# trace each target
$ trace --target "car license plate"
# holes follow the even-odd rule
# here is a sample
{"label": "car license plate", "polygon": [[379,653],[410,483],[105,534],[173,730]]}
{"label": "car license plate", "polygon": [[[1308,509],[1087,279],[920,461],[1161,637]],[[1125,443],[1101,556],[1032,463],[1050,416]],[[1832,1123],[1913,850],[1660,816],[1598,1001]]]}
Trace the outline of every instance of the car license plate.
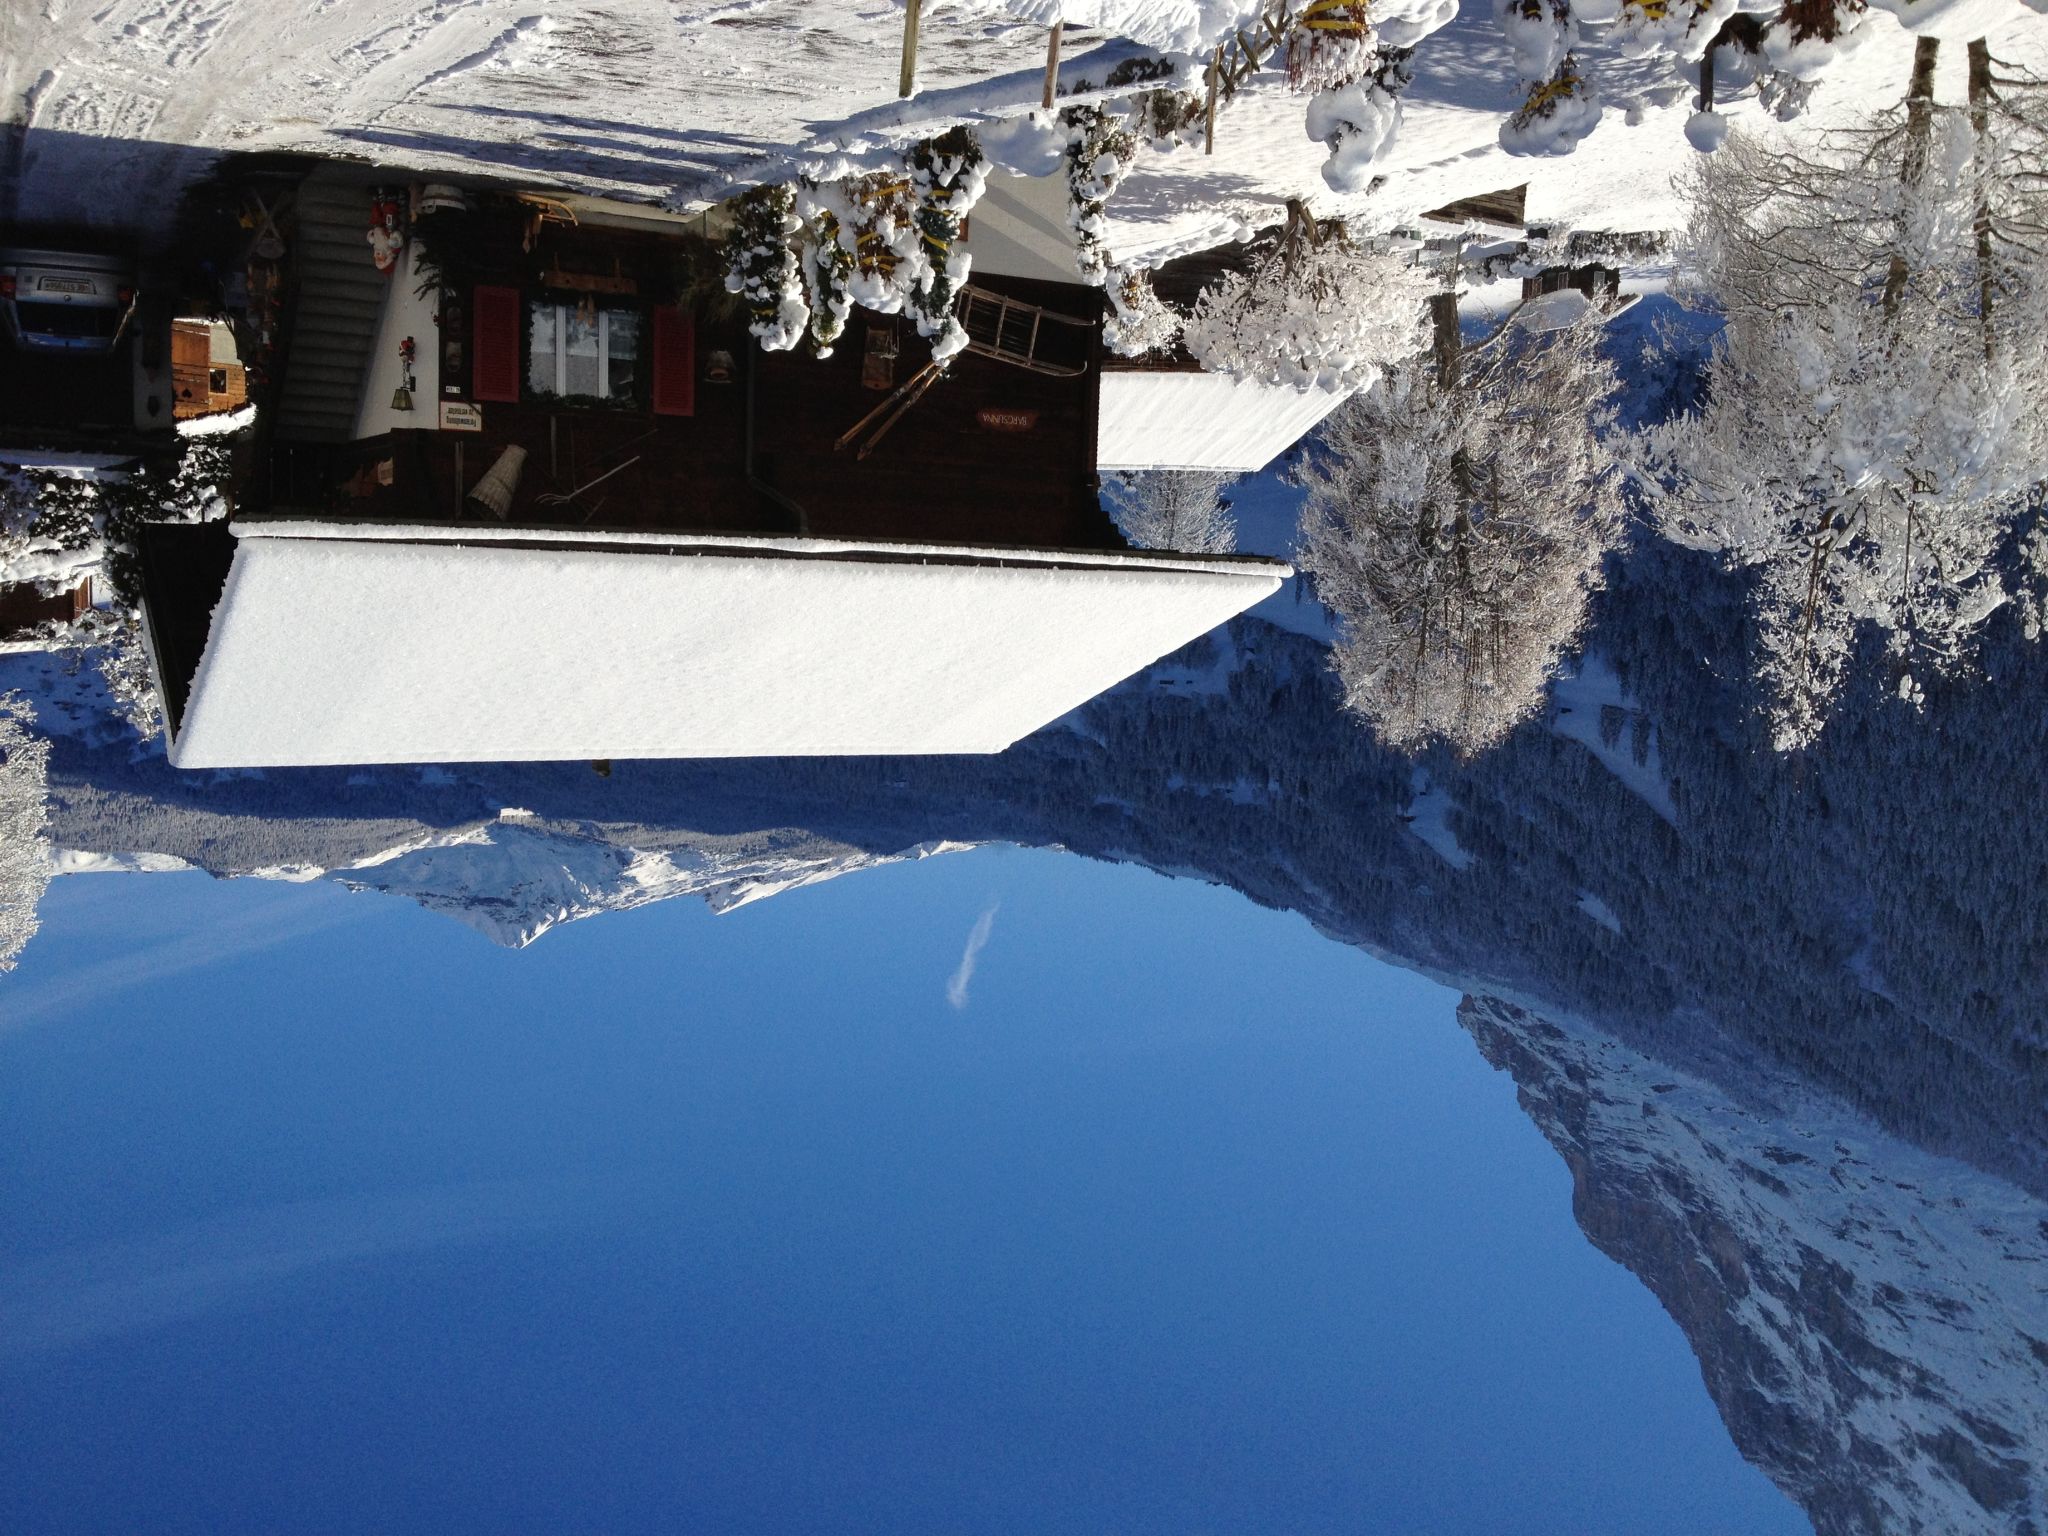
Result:
{"label": "car license plate", "polygon": [[45,276],[38,279],[38,292],[57,292],[90,296],[94,291],[94,285],[88,280]]}

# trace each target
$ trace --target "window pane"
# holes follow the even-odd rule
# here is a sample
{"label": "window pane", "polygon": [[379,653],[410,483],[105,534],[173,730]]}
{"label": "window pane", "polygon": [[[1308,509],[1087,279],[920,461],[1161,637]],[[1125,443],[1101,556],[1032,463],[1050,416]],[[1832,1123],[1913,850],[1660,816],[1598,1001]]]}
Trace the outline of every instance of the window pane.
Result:
{"label": "window pane", "polygon": [[637,375],[637,349],[640,321],[637,311],[606,311],[604,317],[608,332],[609,365],[607,394],[614,398],[631,398],[634,394]]}
{"label": "window pane", "polygon": [[530,334],[528,388],[537,393],[554,393],[556,386],[556,306],[545,303],[534,303],[530,310],[531,323]]}
{"label": "window pane", "polygon": [[564,393],[574,396],[596,396],[601,394],[598,330],[595,317],[586,318],[564,305],[560,310],[564,333],[564,354],[565,364]]}

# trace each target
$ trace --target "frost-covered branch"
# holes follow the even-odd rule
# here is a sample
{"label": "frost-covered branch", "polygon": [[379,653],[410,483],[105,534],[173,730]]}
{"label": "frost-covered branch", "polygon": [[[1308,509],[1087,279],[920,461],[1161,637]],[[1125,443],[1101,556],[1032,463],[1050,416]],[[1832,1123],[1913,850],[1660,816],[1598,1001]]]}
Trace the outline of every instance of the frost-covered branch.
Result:
{"label": "frost-covered branch", "polygon": [[1184,329],[1183,342],[1204,368],[1276,384],[1353,388],[1370,381],[1386,366],[1421,349],[1425,302],[1430,287],[1425,277],[1405,258],[1352,240],[1340,226],[1320,227],[1304,206],[1295,203],[1282,234],[1264,241],[1247,270],[1229,272],[1200,295]]}

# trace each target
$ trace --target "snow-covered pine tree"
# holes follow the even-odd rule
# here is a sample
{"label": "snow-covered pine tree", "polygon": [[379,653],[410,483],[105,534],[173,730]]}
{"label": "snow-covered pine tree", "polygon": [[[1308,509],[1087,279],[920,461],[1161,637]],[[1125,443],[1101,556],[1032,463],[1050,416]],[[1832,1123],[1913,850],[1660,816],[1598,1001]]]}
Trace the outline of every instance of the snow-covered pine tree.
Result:
{"label": "snow-covered pine tree", "polygon": [[1421,348],[1428,282],[1409,260],[1352,240],[1340,225],[1320,225],[1301,202],[1290,201],[1286,226],[1262,242],[1247,270],[1229,272],[1200,295],[1183,331],[1183,342],[1204,368],[1270,383],[1352,389],[1369,381],[1386,365]]}
{"label": "snow-covered pine tree", "polygon": [[932,340],[934,361],[944,363],[966,347],[969,338],[954,314],[955,299],[970,270],[970,255],[957,247],[963,223],[984,189],[989,167],[973,131],[963,126],[914,146],[906,156],[918,248],[904,307],[915,319],[920,335]]}
{"label": "snow-covered pine tree", "polygon": [[1923,38],[1915,88],[1904,107],[1811,153],[1776,153],[1739,135],[1693,175],[1689,260],[1705,298],[1728,317],[1701,409],[1646,435],[1640,457],[1666,535],[1752,571],[1757,663],[1775,743],[1785,751],[1807,746],[1824,729],[1860,631],[1882,634],[1895,660],[1902,697],[1921,696],[1915,673],[1970,670],[1983,622],[2012,595],[2026,596],[2022,515],[2048,461],[2048,281],[2026,230],[2048,230],[2048,185],[2004,180],[2010,144],[1932,102],[1932,49]]}
{"label": "snow-covered pine tree", "polygon": [[1215,470],[1157,470],[1114,475],[1105,482],[1112,512],[1121,530],[1135,547],[1189,553],[1230,554],[1236,547],[1236,525],[1225,494],[1235,477]]}
{"label": "snow-covered pine tree", "polygon": [[39,903],[52,875],[46,828],[48,742],[34,733],[34,711],[21,693],[0,693],[0,973],[15,969],[20,952],[37,930]]}
{"label": "snow-covered pine tree", "polygon": [[1099,287],[1106,282],[1110,267],[1110,254],[1103,240],[1107,230],[1106,205],[1127,173],[1140,145],[1123,112],[1088,103],[1062,110],[1059,120],[1067,135],[1064,163],[1069,192],[1068,221],[1076,236],[1075,266],[1084,281]]}
{"label": "snow-covered pine tree", "polygon": [[767,352],[793,349],[805,336],[810,317],[793,239],[799,228],[793,191],[786,185],[768,185],[753,188],[728,204],[732,222],[727,243],[726,291],[742,296],[750,316],[749,329]]}
{"label": "snow-covered pine tree", "polygon": [[1454,301],[1437,304],[1439,343],[1431,356],[1396,367],[1331,415],[1306,469],[1302,564],[1343,627],[1332,655],[1347,703],[1389,746],[1412,750],[1440,740],[1465,753],[1487,747],[1536,710],[1561,659],[1583,628],[1589,594],[1622,523],[1613,454],[1604,443],[1616,378],[1601,349],[1602,318],[1591,312],[1571,326],[1534,337],[1510,327],[1476,349],[1459,345]]}

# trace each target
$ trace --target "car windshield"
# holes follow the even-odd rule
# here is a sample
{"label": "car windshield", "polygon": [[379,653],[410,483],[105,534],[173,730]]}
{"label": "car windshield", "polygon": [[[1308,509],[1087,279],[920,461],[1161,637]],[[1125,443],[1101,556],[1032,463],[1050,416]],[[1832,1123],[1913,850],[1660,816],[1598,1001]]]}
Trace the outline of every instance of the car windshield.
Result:
{"label": "car windshield", "polygon": [[116,307],[96,305],[69,305],[22,302],[17,305],[18,323],[23,334],[77,338],[111,338],[120,323],[122,311]]}

